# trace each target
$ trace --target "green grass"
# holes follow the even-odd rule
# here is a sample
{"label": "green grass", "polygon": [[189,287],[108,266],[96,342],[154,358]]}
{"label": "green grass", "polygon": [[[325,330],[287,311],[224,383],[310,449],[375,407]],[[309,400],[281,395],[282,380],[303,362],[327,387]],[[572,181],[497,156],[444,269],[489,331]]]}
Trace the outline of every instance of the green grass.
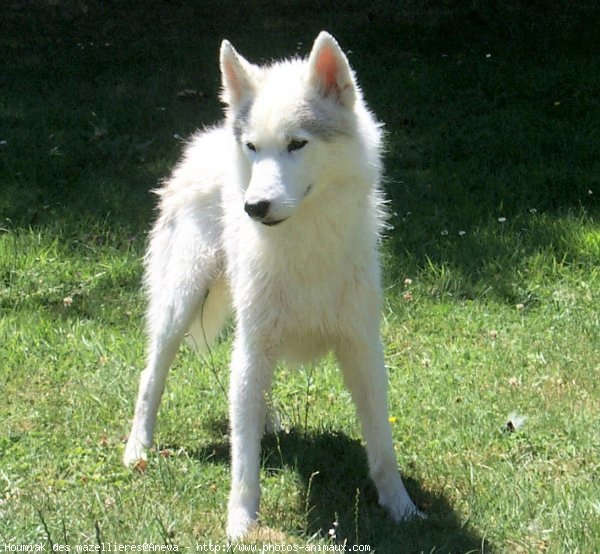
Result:
{"label": "green grass", "polygon": [[[202,361],[184,349],[172,370],[160,414],[156,451],[144,476],[123,469],[120,462],[144,355],[141,261],[155,201],[149,192],[170,170],[183,146],[178,138],[219,119],[217,50],[225,36],[253,61],[306,52],[321,27],[330,30],[347,50],[370,104],[388,128],[386,162],[392,227],[384,243],[386,302],[383,327],[390,377],[390,402],[397,453],[410,492],[429,515],[428,520],[394,527],[377,505],[352,405],[331,358],[314,368],[280,368],[273,396],[288,431],[263,443],[261,533],[253,540],[301,545],[364,544],[381,553],[513,552],[586,553],[600,552],[600,390],[600,210],[600,78],[598,9],[591,3],[569,8],[557,2],[533,9],[512,2],[482,7],[475,3],[377,2],[367,9],[361,3],[103,2],[58,0],[46,2],[14,1],[0,8],[3,21],[0,118],[0,548],[4,543],[83,544],[112,543],[223,544],[229,473],[226,394],[230,334]],[[197,95],[178,96],[183,89],[197,90]]]}

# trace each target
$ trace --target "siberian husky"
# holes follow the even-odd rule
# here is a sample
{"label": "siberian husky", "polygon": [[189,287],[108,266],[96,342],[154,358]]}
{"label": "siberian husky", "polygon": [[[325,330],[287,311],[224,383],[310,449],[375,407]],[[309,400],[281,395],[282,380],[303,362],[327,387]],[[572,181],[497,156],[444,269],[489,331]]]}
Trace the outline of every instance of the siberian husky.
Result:
{"label": "siberian husky", "polygon": [[159,215],[151,234],[145,262],[145,284],[149,299],[147,315],[149,341],[146,369],[142,372],[134,419],[123,458],[126,465],[143,464],[152,443],[157,413],[168,370],[185,335],[189,333],[196,345],[207,345],[216,338],[231,307],[236,325],[229,390],[231,438],[232,478],[226,533],[231,540],[242,538],[257,521],[259,508],[260,444],[266,418],[273,373],[278,360],[307,363],[333,350],[358,411],[366,445],[370,474],[378,490],[379,502],[396,522],[419,514],[406,490],[396,464],[387,406],[387,377],[380,334],[382,299],[378,245],[384,215],[380,188],[382,127],[367,108],[346,57],[331,34],[320,32],[307,59],[292,59],[263,66],[253,65],[237,53],[227,40],[221,44],[222,100],[227,106],[224,124],[195,134],[179,163],[160,191]]}

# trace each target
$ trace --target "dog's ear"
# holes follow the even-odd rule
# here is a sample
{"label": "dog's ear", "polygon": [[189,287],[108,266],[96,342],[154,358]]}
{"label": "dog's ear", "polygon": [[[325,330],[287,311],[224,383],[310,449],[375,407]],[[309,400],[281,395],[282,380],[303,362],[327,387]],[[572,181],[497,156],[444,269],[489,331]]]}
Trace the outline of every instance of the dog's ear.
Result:
{"label": "dog's ear", "polygon": [[220,54],[220,66],[222,77],[222,85],[221,100],[225,103],[232,107],[236,107],[247,97],[253,95],[255,88],[253,75],[257,69],[236,51],[228,40],[223,40],[221,45]]}
{"label": "dog's ear", "polygon": [[349,109],[353,108],[356,98],[356,86],[351,68],[345,55],[336,41],[330,34],[322,30],[315,41],[308,60],[309,72],[308,76],[309,82],[321,95],[332,98],[337,102]]}

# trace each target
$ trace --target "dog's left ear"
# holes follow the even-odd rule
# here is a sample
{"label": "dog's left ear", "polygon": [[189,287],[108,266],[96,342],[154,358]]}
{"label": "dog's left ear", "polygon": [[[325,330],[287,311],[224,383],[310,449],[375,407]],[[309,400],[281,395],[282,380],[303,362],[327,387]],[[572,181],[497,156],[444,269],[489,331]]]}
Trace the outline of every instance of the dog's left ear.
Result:
{"label": "dog's left ear", "polygon": [[347,59],[337,42],[330,34],[322,30],[315,41],[308,60],[309,73],[308,78],[310,84],[316,88],[319,93],[326,97],[332,98],[340,104],[349,109],[353,108],[356,98],[356,86],[351,68]]}

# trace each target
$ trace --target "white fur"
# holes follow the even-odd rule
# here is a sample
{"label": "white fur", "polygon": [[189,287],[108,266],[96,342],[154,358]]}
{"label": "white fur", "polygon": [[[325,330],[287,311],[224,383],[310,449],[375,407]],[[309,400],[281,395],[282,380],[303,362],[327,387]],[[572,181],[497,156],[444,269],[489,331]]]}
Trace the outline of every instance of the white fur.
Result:
{"label": "white fur", "polygon": [[[149,296],[148,319],[149,345],[147,367],[142,373],[135,415],[123,461],[129,466],[147,458],[146,450],[151,446],[155,420],[168,369],[186,332],[190,332],[197,348],[215,339],[231,305],[235,314],[236,331],[231,364],[230,405],[232,480],[226,535],[233,540],[242,537],[257,519],[259,504],[260,443],[275,364],[280,359],[306,363],[333,349],[355,402],[365,438],[371,475],[379,492],[379,500],[396,522],[418,513],[406,491],[396,465],[387,407],[387,380],[379,329],[382,298],[378,252],[379,231],[382,223],[380,180],[381,129],[366,107],[344,54],[330,34],[320,33],[307,60],[289,60],[261,68],[248,63],[224,40],[221,50],[224,101],[229,104],[224,125],[195,135],[186,150],[183,158],[160,192],[160,214],[152,232],[146,259],[146,285]],[[268,213],[249,216],[245,208],[268,201]]]}

